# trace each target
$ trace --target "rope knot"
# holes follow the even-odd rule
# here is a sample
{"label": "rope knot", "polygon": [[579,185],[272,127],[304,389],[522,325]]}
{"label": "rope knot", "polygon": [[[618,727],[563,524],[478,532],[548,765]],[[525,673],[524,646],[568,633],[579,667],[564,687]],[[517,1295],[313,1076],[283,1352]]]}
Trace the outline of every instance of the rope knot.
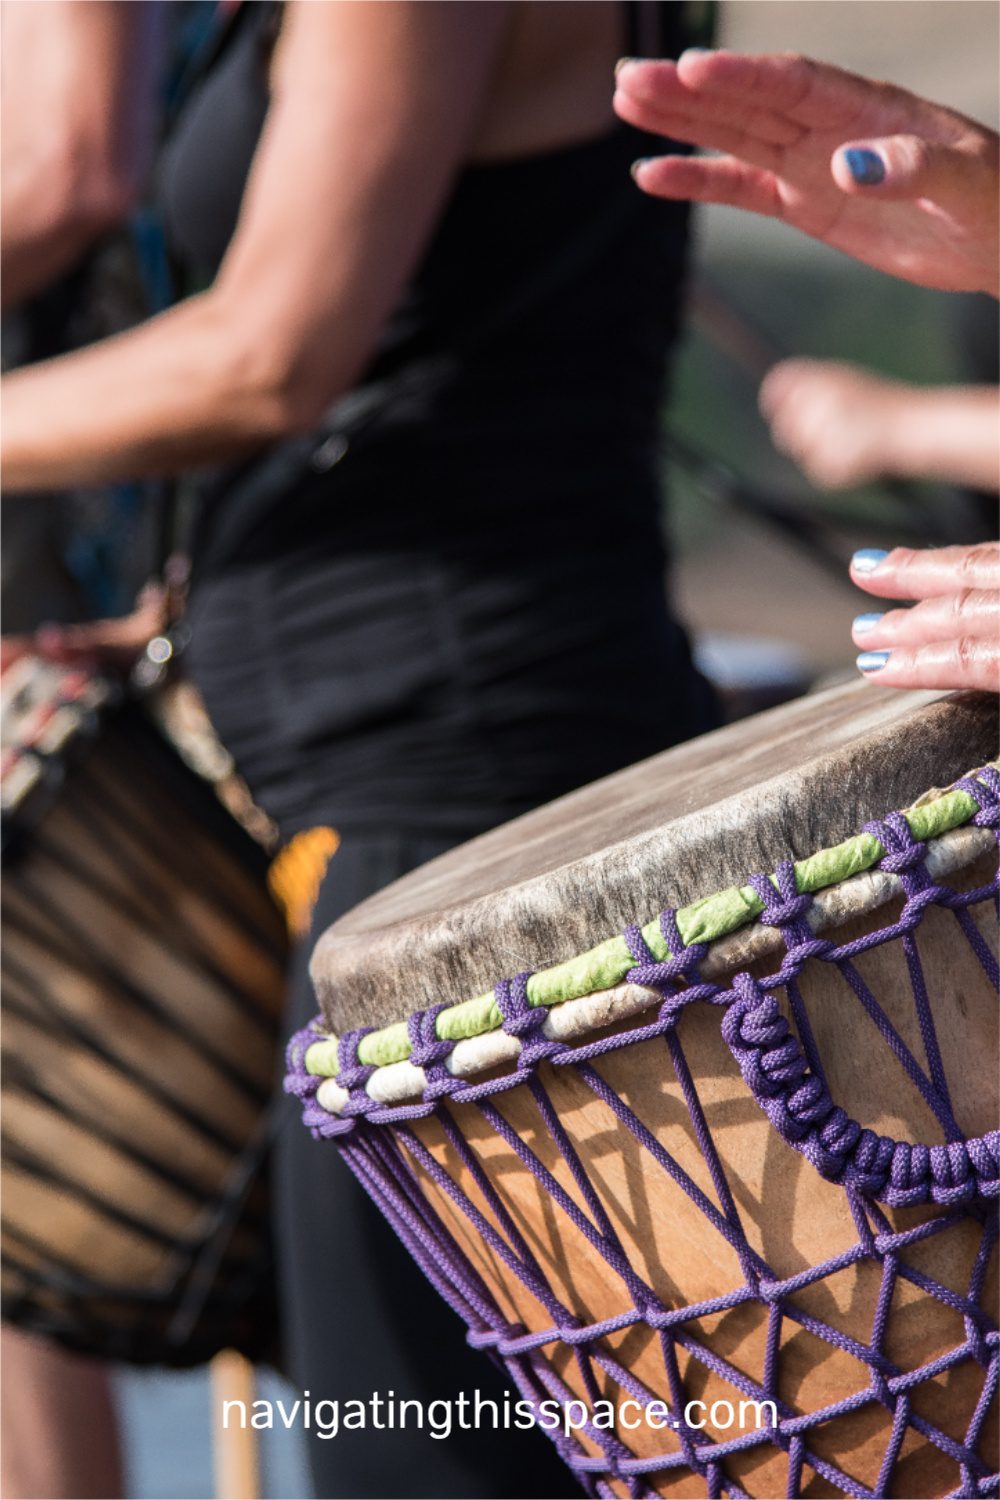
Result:
{"label": "rope knot", "polygon": [[[624,930],[624,939],[637,965],[626,976],[631,983],[652,988],[663,988],[676,983],[688,984],[699,978],[698,969],[707,952],[707,944],[701,943],[686,945],[677,925],[675,908],[667,908],[660,914],[659,924],[668,955],[664,960],[656,960],[639,926],[632,924]],[[671,1013],[671,1021],[677,1018]]]}
{"label": "rope knot", "polygon": [[427,1070],[448,1056],[452,1046],[451,1042],[439,1040],[436,1033],[436,1021],[438,1016],[445,1007],[443,1003],[428,1009],[413,1013],[408,1017],[407,1026],[411,1049],[411,1063]]}
{"label": "rope knot", "polygon": [[882,870],[894,874],[901,874],[922,864],[926,855],[926,845],[922,842],[914,842],[909,848],[894,852],[886,853],[879,863]]}
{"label": "rope knot", "polygon": [[547,1016],[546,1007],[531,1007],[527,987],[531,974],[527,970],[510,979],[501,980],[494,988],[495,1002],[501,1015],[503,1031],[522,1041],[521,1064],[529,1066],[563,1050],[565,1044],[544,1038],[542,1032]]}
{"label": "rope knot", "polygon": [[759,919],[763,925],[794,928],[805,924],[805,918],[812,904],[812,896],[798,893],[794,864],[790,861],[782,861],[776,869],[774,881],[766,874],[761,873],[750,875],[749,883],[762,903],[763,908]]}
{"label": "rope knot", "polygon": [[[907,821],[901,813],[891,812],[885,819],[870,821],[864,825],[864,831],[879,841],[885,852],[879,862],[879,868],[889,873],[903,877],[904,887],[909,895],[930,881],[923,865],[927,853],[926,844],[915,839]],[[911,869],[916,872],[909,883],[905,878]]]}
{"label": "rope knot", "polygon": [[964,1142],[953,1142],[946,1145],[932,1146],[929,1151],[931,1184],[930,1190],[933,1201],[944,1206],[953,1206],[970,1200],[975,1194],[977,1183]]}
{"label": "rope knot", "polygon": [[968,777],[963,778],[955,784],[955,788],[966,792],[977,803],[979,810],[971,819],[976,826],[1000,830],[1000,774],[991,766],[987,766]]}
{"label": "rope knot", "polygon": [[340,1110],[341,1119],[348,1121],[344,1128],[348,1128],[352,1117],[366,1115],[373,1106],[373,1101],[367,1093],[365,1086],[368,1080],[377,1069],[373,1066],[362,1063],[357,1053],[361,1040],[375,1028],[361,1027],[344,1033],[339,1039],[337,1052],[338,1060],[337,1082],[348,1091],[348,1098]]}
{"label": "rope knot", "polygon": [[436,1027],[437,1016],[447,1007],[442,1003],[426,1010],[413,1013],[408,1017],[407,1026],[411,1049],[410,1062],[424,1070],[426,1080],[423,1096],[426,1102],[435,1101],[448,1094],[457,1086],[457,1082],[445,1065],[445,1059],[450,1055],[453,1043],[437,1038]]}
{"label": "rope knot", "polygon": [[374,1066],[361,1063],[358,1054],[358,1048],[362,1038],[374,1031],[373,1027],[361,1027],[344,1033],[338,1040],[338,1082],[353,1095],[358,1092],[363,1093],[365,1084],[375,1071]]}
{"label": "rope knot", "polygon": [[971,1139],[968,1143],[969,1156],[979,1179],[983,1196],[994,1198],[1000,1197],[1000,1132],[992,1131],[982,1137]]}

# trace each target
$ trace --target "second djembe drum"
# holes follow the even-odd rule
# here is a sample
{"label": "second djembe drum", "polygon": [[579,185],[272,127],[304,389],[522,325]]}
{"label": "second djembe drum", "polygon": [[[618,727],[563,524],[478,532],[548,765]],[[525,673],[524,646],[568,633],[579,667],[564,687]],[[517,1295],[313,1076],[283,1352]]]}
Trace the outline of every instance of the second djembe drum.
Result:
{"label": "second djembe drum", "polygon": [[273,1350],[274,1311],[264,1170],[287,953],[285,926],[266,885],[268,856],[222,805],[213,786],[189,767],[137,702],[123,702],[105,681],[23,656],[4,674],[2,704],[3,901],[2,1190],[2,1309],[4,1320],[87,1354],[137,1363],[196,1364],[229,1346],[262,1358]]}
{"label": "second djembe drum", "polygon": [[862,685],[802,701],[665,754],[494,832],[416,872],[347,915],[324,935],[312,964],[324,1015],[291,1044],[288,1087],[302,1097],[313,1133],[331,1137],[479,1346],[507,1365],[513,1396],[547,1428],[589,1492],[610,1495],[981,1495],[997,1491],[995,1401],[1000,1353],[996,1321],[997,1073],[996,849],[1000,804],[995,708],[978,696],[882,695]]}

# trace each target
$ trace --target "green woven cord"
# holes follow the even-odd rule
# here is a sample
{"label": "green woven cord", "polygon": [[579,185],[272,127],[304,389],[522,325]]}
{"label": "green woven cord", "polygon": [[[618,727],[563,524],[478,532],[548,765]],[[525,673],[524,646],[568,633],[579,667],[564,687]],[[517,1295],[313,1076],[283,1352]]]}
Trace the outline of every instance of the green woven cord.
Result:
{"label": "green woven cord", "polygon": [[[526,991],[532,1007],[557,1004],[616,986],[636,964],[623,936],[615,936],[583,954],[531,975]],[[676,912],[677,927],[686,945],[714,942],[751,922],[763,910],[761,900],[750,885],[705,897]],[[874,866],[886,852],[874,835],[862,833],[794,864],[798,894],[811,894],[835,885]],[[979,808],[970,793],[954,789],[915,804],[903,814],[915,839],[924,843],[969,822]],[[502,1018],[491,993],[445,1008],[436,1019],[438,1040],[456,1042],[501,1028]],[[358,1057],[362,1064],[381,1067],[408,1059],[411,1049],[407,1025],[404,1020],[364,1036],[358,1046]],[[333,1077],[338,1073],[337,1040],[333,1038],[314,1043],[306,1052],[306,1070],[314,1076]],[[656,918],[642,928],[644,939],[657,962],[671,957]]]}

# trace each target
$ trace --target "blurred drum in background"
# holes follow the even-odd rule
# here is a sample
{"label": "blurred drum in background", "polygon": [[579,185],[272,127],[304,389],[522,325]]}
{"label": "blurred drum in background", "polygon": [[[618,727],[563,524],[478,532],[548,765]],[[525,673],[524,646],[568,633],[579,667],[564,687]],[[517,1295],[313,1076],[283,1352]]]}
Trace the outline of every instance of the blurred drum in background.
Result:
{"label": "blurred drum in background", "polygon": [[1000,805],[995,705],[977,695],[877,694],[859,684],[800,701],[673,750],[519,820],[425,866],[333,924],[312,960],[324,1015],[291,1043],[287,1087],[304,1099],[306,1124],[338,1142],[351,1166],[481,1348],[492,1351],[590,1493],[609,1495],[986,1494],[997,1481],[996,1197],[1000,1183],[997,1089],[996,847]]}
{"label": "blurred drum in background", "polygon": [[121,1360],[185,1365],[204,1361],[223,1347],[261,1356],[274,1334],[264,1164],[286,957],[285,925],[266,888],[267,853],[222,806],[211,783],[190,768],[141,706],[96,677],[21,655],[3,674],[3,1120],[2,1279],[4,1319],[79,1351]]}

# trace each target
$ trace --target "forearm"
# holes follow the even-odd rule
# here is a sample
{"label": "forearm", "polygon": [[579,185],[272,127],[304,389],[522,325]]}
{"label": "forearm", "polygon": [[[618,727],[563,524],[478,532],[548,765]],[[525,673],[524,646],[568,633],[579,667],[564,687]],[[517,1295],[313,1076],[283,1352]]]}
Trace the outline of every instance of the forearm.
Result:
{"label": "forearm", "polygon": [[997,387],[959,386],[917,390],[910,388],[885,427],[884,470],[911,478],[928,477],[990,491],[1000,490],[1000,403]]}
{"label": "forearm", "polygon": [[102,182],[93,181],[87,185],[87,197],[48,208],[41,185],[13,184],[3,193],[1,263],[0,299],[4,310],[18,306],[71,268],[100,235],[124,218],[131,206],[132,196],[126,183],[110,179]]}
{"label": "forearm", "polygon": [[3,307],[14,306],[41,289],[74,264],[95,239],[122,220],[132,208],[152,158],[155,88],[162,48],[163,6],[156,4],[133,5],[102,0],[48,0],[44,6],[17,1],[0,6],[3,37],[2,150],[0,241]]}
{"label": "forearm", "polygon": [[290,4],[272,67],[270,108],[243,197],[237,228],[212,288],[126,335],[17,373],[6,382],[3,433],[4,479],[9,489],[35,490],[174,472],[230,459],[293,432],[309,430],[362,372],[430,234],[471,138],[506,14],[505,6],[386,2],[377,6]]}
{"label": "forearm", "polygon": [[136,329],[84,350],[17,371],[3,379],[3,485],[8,491],[57,489],[69,485],[90,485],[175,472],[232,459],[307,422],[314,416],[288,397],[283,372],[266,337],[236,318],[212,291],[183,303]]}

